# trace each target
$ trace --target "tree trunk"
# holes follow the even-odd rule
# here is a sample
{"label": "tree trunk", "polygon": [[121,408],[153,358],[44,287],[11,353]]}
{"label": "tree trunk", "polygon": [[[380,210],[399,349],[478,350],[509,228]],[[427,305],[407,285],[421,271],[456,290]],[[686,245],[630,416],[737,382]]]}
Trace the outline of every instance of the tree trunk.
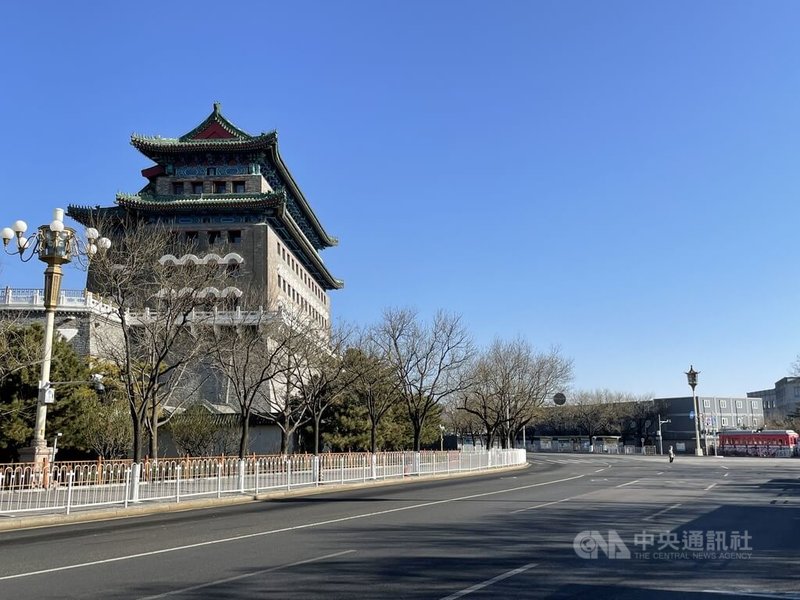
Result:
{"label": "tree trunk", "polygon": [[372,454],[376,454],[377,438],[377,423],[371,419],[370,436],[370,451]]}
{"label": "tree trunk", "polygon": [[242,416],[240,441],[239,448],[239,458],[244,459],[248,453],[249,447],[249,411],[246,415]]}
{"label": "tree trunk", "polygon": [[412,420],[413,434],[413,448],[415,452],[419,452],[421,445],[421,434],[422,424]]}
{"label": "tree trunk", "polygon": [[282,428],[281,431],[281,437],[280,454],[285,455],[289,454],[288,453],[289,439],[289,435],[287,431]]}
{"label": "tree trunk", "polygon": [[132,459],[134,463],[140,463],[142,458],[142,446],[141,425],[138,419],[134,418],[132,421],[133,437],[133,446]]}
{"label": "tree trunk", "polygon": [[157,445],[157,429],[150,428],[149,432],[148,447],[148,456],[153,460],[157,460],[157,454],[158,450]]}
{"label": "tree trunk", "polygon": [[314,443],[313,444],[313,452],[314,456],[318,456],[319,452],[320,432],[320,428],[321,414],[314,417],[313,430]]}
{"label": "tree trunk", "polygon": [[151,424],[149,430],[149,456],[153,461],[157,461],[158,457],[158,419],[156,414],[151,415]]}

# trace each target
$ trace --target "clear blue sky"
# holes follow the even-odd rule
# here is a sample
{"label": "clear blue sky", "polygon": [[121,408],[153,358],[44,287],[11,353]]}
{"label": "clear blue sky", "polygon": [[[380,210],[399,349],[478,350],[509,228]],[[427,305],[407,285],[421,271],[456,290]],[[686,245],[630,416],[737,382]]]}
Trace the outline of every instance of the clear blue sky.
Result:
{"label": "clear blue sky", "polygon": [[[175,137],[196,126],[219,100],[227,117],[249,133],[278,129],[282,155],[328,232],[341,241],[322,256],[347,287],[333,294],[335,316],[362,324],[377,320],[386,306],[415,306],[426,316],[441,306],[461,314],[479,343],[521,335],[543,350],[555,344],[575,362],[575,386],[672,396],[688,394],[684,372],[691,362],[701,372],[699,394],[743,395],[785,376],[800,347],[797,225],[800,217],[800,2],[493,1],[339,1],[311,2],[11,2],[3,10],[0,160],[0,225],[23,217],[31,226],[49,222],[52,207],[76,203],[112,205],[116,191],[137,192],[144,183],[139,170],[152,164],[128,144],[131,132]],[[0,285],[42,287],[42,266],[1,259]],[[80,273],[67,275],[65,288],[83,287]]]}

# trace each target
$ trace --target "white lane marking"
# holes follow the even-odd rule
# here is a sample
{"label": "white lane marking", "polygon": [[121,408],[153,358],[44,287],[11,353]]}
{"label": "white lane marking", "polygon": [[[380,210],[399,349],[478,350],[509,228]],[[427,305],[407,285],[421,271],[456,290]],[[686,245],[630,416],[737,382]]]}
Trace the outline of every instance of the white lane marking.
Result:
{"label": "white lane marking", "polygon": [[0,577],[0,581],[33,576],[122,561],[207,546],[305,529],[377,516],[454,502],[511,492],[583,478],[584,474],[576,476],[488,492],[428,502],[412,505],[315,522],[294,526],[246,534],[180,546],[166,548],[158,550],[64,566],[4,576]]}
{"label": "white lane marking", "polygon": [[440,600],[455,600],[496,583],[524,572],[538,565],[535,563],[528,563],[527,565],[517,568],[480,583],[474,585],[470,587],[443,598]]}
{"label": "white lane marking", "polygon": [[609,467],[605,467],[594,471],[596,473],[597,473],[601,472],[607,468]]}
{"label": "white lane marking", "polygon": [[162,594],[142,597],[138,600],[154,600],[186,592],[189,592],[235,581],[294,567],[312,563],[356,552],[356,550],[347,550],[339,552],[312,558],[278,566],[213,581],[185,588],[172,590]]}
{"label": "white lane marking", "polygon": [[543,503],[529,507],[513,511],[509,514],[515,514],[526,511],[533,510],[543,507],[565,502],[569,500],[573,499],[573,497],[563,499],[544,503]]}
{"label": "white lane marking", "polygon": [[640,481],[640,479],[635,480],[631,481],[615,486],[615,487],[619,488],[636,483]]}
{"label": "white lane marking", "polygon": [[662,471],[661,472],[657,472],[657,475],[661,475],[665,472]]}
{"label": "white lane marking", "polygon": [[729,468],[729,467],[722,465],[719,466],[722,468],[728,470]]}
{"label": "white lane marking", "polygon": [[723,477],[727,477],[729,474],[730,473],[725,473],[723,476]]}
{"label": "white lane marking", "polygon": [[717,485],[717,483],[713,483],[704,489],[706,490],[704,491],[708,491],[710,490]]}
{"label": "white lane marking", "polygon": [[677,508],[681,506],[681,503],[678,503],[659,511],[654,514],[644,518],[645,521],[650,520],[670,510]]}
{"label": "white lane marking", "polygon": [[767,598],[787,600],[795,600],[800,599],[800,594],[788,592],[759,592],[748,590],[739,591],[725,590],[718,590],[709,589],[701,591],[703,593],[716,594],[721,595],[744,596],[762,598]]}

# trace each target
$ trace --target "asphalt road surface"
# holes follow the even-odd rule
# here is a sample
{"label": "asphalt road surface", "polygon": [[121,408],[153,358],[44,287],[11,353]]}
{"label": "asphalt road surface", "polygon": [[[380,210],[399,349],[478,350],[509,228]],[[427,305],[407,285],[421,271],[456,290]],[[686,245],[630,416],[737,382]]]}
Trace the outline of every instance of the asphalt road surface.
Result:
{"label": "asphalt road surface", "polygon": [[665,457],[643,457],[536,454],[527,469],[474,477],[359,489],[218,508],[0,533],[0,598],[17,600],[53,598],[140,599],[351,598],[466,599],[509,598],[658,599],[744,597],[800,599],[800,460],[678,457],[671,466]]}

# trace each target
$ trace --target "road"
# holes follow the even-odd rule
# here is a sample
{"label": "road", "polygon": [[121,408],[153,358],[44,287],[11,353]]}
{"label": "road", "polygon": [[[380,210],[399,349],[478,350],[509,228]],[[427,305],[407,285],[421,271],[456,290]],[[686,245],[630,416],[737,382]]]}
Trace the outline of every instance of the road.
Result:
{"label": "road", "polygon": [[465,478],[366,488],[209,509],[0,533],[0,597],[18,600],[54,598],[140,599],[351,598],[466,599],[509,598],[639,598],[658,599],[739,597],[800,598],[800,460],[678,457],[671,466],[663,457],[642,457],[536,454],[527,469]]}

